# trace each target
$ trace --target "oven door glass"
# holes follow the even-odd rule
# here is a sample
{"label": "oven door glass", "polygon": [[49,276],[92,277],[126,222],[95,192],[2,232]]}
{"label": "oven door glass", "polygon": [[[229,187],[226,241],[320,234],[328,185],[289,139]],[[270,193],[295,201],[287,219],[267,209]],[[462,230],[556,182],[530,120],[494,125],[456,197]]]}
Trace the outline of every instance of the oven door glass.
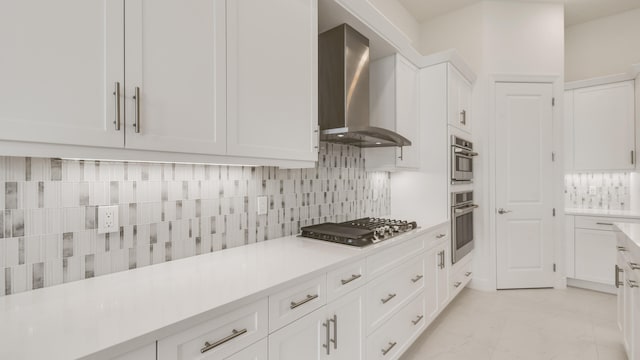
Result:
{"label": "oven door glass", "polygon": [[473,172],[473,164],[472,157],[467,156],[459,154],[456,154],[455,168],[456,172],[464,173],[468,173],[469,174]]}
{"label": "oven door glass", "polygon": [[456,250],[459,250],[465,246],[473,241],[473,209],[467,213],[458,215],[455,218],[455,244]]}

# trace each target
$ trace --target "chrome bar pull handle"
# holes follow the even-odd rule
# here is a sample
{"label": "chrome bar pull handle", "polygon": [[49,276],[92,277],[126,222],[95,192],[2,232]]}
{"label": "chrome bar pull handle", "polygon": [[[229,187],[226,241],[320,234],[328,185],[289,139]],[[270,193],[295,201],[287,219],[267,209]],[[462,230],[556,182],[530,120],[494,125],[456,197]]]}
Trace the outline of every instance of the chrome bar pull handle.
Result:
{"label": "chrome bar pull handle", "polygon": [[297,302],[293,302],[293,300],[290,304],[290,309],[294,309],[302,305],[315,299],[319,297],[319,295],[317,294],[312,295],[308,294],[304,299]]}
{"label": "chrome bar pull handle", "polygon": [[135,87],[133,99],[134,99],[134,122],[133,126],[135,127],[135,133],[139,133],[141,132],[140,123],[140,87]]}
{"label": "chrome bar pull handle", "polygon": [[391,300],[397,296],[397,294],[395,293],[391,294],[389,294],[387,298],[381,299],[382,304],[386,304],[387,303]]}
{"label": "chrome bar pull handle", "polygon": [[595,224],[599,225],[608,226],[612,226],[615,224],[611,223],[598,222]]}
{"label": "chrome bar pull handle", "polygon": [[460,122],[462,125],[466,125],[466,110],[462,110],[460,113],[461,118]]}
{"label": "chrome bar pull handle", "polygon": [[435,236],[437,237],[435,238],[440,239],[446,236],[446,234],[439,234]]}
{"label": "chrome bar pull handle", "polygon": [[423,275],[416,275],[416,277],[411,279],[412,282],[415,283],[422,279],[423,277]]}
{"label": "chrome bar pull handle", "polygon": [[502,215],[508,213],[513,212],[510,210],[506,210],[502,208],[500,208],[497,210],[498,214]]}
{"label": "chrome bar pull handle", "polygon": [[331,342],[330,335],[330,328],[329,326],[330,320],[325,321],[327,322],[323,322],[323,326],[325,327],[325,339],[326,343],[322,345],[326,350],[326,354],[329,355],[330,355],[330,340]]}
{"label": "chrome bar pull handle", "polygon": [[341,282],[342,285],[345,285],[351,282],[356,280],[362,276],[361,274],[352,274],[352,276],[348,279],[342,279]]}
{"label": "chrome bar pull handle", "polygon": [[639,286],[636,281],[632,280],[627,280],[627,284],[628,284],[630,288],[635,288],[639,287]]}
{"label": "chrome bar pull handle", "polygon": [[333,318],[329,319],[329,322],[333,322],[334,334],[334,335],[333,339],[329,340],[333,343],[334,346],[334,349],[337,349],[337,337],[338,339],[337,332],[337,316],[338,315],[334,314]]}
{"label": "chrome bar pull handle", "polygon": [[459,282],[455,282],[454,285],[455,288],[457,288],[463,283]]}
{"label": "chrome bar pull handle", "polygon": [[389,346],[385,349],[382,349],[381,351],[383,356],[387,356],[385,355],[390,352],[397,344],[397,342],[389,342]]}
{"label": "chrome bar pull handle", "polygon": [[473,273],[471,272],[465,272],[465,276],[468,277]]}
{"label": "chrome bar pull handle", "polygon": [[630,151],[631,157],[631,164],[634,165],[635,163],[635,151],[633,150]]}
{"label": "chrome bar pull handle", "polygon": [[624,247],[622,246],[617,246],[617,250],[621,252],[625,252],[628,250]]}
{"label": "chrome bar pull handle", "polygon": [[638,263],[632,262],[628,262],[628,264],[632,270],[640,270],[640,265]]}
{"label": "chrome bar pull handle", "polygon": [[114,93],[113,91],[114,99],[114,110],[115,114],[114,119],[115,130],[120,132],[121,126],[121,106],[120,99],[121,95],[120,90],[120,82],[115,82]]}
{"label": "chrome bar pull handle", "polygon": [[418,315],[416,319],[411,321],[412,322],[414,326],[418,324],[424,317],[423,315]]}
{"label": "chrome bar pull handle", "polygon": [[615,287],[618,288],[624,285],[624,283],[620,281],[619,273],[624,271],[616,264],[615,267],[615,272],[614,277]]}
{"label": "chrome bar pull handle", "polygon": [[204,353],[210,350],[236,338],[248,332],[246,328],[244,329],[238,330],[234,329],[232,330],[232,334],[222,339],[216,341],[212,343],[206,342],[205,343],[203,348],[201,348],[200,353]]}

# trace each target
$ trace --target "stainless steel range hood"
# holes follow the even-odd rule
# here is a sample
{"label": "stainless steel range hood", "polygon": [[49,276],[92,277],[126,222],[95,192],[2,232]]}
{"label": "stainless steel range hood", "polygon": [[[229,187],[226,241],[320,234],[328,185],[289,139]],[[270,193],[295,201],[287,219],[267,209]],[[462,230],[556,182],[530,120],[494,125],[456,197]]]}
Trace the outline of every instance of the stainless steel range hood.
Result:
{"label": "stainless steel range hood", "polygon": [[319,121],[321,132],[320,138],[324,141],[348,144],[363,147],[374,147],[407,146],[411,145],[411,141],[401,135],[387,129],[370,126],[369,117],[369,40],[347,24],[343,24],[319,35],[318,44],[319,61],[318,65],[319,71],[318,83],[319,89]]}

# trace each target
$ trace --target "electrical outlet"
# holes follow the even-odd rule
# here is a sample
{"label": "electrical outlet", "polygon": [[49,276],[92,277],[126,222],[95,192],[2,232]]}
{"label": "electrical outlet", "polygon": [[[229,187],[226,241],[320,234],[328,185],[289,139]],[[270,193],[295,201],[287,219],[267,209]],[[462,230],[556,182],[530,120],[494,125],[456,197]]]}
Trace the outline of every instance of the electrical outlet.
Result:
{"label": "electrical outlet", "polygon": [[589,186],[589,194],[592,195],[596,195],[597,191],[597,187],[595,186]]}
{"label": "electrical outlet", "polygon": [[268,206],[268,197],[266,196],[258,196],[257,199],[257,213],[258,215],[262,215],[267,214]]}
{"label": "electrical outlet", "polygon": [[98,209],[98,234],[106,233],[119,232],[119,227],[118,206],[100,206]]}

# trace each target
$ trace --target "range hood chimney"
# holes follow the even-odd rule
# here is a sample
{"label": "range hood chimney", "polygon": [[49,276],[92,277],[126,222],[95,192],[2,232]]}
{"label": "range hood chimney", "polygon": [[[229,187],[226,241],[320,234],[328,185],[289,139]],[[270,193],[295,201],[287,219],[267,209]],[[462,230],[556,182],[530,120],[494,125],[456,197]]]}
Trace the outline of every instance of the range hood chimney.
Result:
{"label": "range hood chimney", "polygon": [[318,78],[319,94],[319,123],[321,131],[320,138],[324,141],[354,145],[360,147],[401,147],[411,145],[411,141],[401,135],[389,130],[369,125],[369,40],[347,24],[342,24],[319,35],[318,44],[319,59],[318,64],[319,74]]}

